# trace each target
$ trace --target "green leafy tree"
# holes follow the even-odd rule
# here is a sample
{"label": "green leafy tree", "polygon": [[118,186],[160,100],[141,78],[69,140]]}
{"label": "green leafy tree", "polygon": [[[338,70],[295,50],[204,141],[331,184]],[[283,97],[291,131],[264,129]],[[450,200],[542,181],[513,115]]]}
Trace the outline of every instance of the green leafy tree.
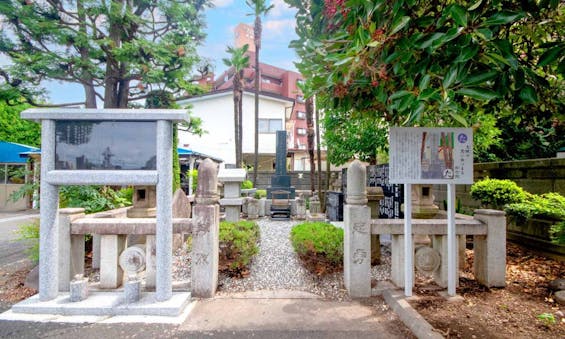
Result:
{"label": "green leafy tree", "polygon": [[246,0],[246,4],[250,7],[253,12],[249,14],[255,16],[254,25],[254,34],[255,56],[255,82],[254,80],[255,88],[255,113],[254,118],[255,122],[254,145],[254,159],[253,182],[256,187],[257,182],[258,160],[259,125],[259,95],[261,80],[259,60],[260,49],[261,47],[262,25],[261,17],[266,15],[274,8],[274,4],[268,5],[268,0]]}
{"label": "green leafy tree", "polygon": [[204,37],[202,32],[203,20],[201,13],[208,4],[208,0],[184,1],[113,0],[37,1],[6,0],[0,3],[0,15],[3,19],[3,31],[0,37],[0,52],[10,58],[12,65],[3,69],[5,85],[16,88],[22,84],[40,85],[42,80],[55,80],[83,85],[85,98],[83,103],[89,108],[95,108],[97,99],[103,100],[105,108],[125,108],[132,101],[143,99],[153,90],[169,89],[174,95],[182,95],[193,87],[190,80],[191,70],[197,61],[196,46]]}
{"label": "green leafy tree", "polygon": [[233,76],[233,89],[234,111],[234,135],[235,145],[236,167],[241,169],[242,163],[242,115],[243,77],[244,69],[249,66],[249,56],[246,54],[249,46],[246,44],[240,48],[228,47],[227,51],[230,56],[230,59],[224,58],[223,61],[226,66],[233,68],[234,75]]}
{"label": "green leafy tree", "polygon": [[[190,133],[198,135],[202,135],[203,131],[201,128],[201,119],[189,115],[189,121],[184,123],[173,123],[173,183],[172,187],[174,192],[181,187],[181,183],[180,166],[178,152],[178,132],[179,128]],[[169,109],[178,107],[174,100],[172,93],[162,90],[157,91],[153,91],[149,94],[145,104],[146,108],[162,108]]]}
{"label": "green leafy tree", "polygon": [[19,114],[30,106],[26,104],[10,105],[5,101],[0,100],[0,140],[33,146],[40,147],[41,141],[41,129],[39,124],[28,120],[22,120]]}
{"label": "green leafy tree", "polygon": [[[311,1],[285,0],[298,9],[296,30],[300,38],[292,43],[302,60],[296,65],[307,80],[306,96],[315,95],[326,97],[324,109],[334,109],[342,114],[353,114],[357,117],[371,117],[375,120],[383,119],[387,125],[468,126],[473,125],[473,117],[478,111],[499,118],[514,116],[513,124],[536,117],[538,121],[557,121],[558,127],[563,125],[565,46],[562,31],[565,5],[558,1],[505,1],[501,0],[447,1],[424,1],[408,0],[389,1],[323,0]],[[490,123],[474,125],[476,133],[482,128],[491,129],[482,134],[487,135],[506,128],[502,123],[493,127]]]}

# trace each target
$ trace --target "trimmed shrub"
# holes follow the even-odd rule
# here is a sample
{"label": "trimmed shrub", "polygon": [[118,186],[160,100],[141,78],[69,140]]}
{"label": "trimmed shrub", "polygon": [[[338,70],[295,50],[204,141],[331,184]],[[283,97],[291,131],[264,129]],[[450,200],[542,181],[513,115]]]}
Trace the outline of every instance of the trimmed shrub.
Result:
{"label": "trimmed shrub", "polygon": [[514,182],[510,180],[491,179],[487,178],[473,184],[471,188],[471,195],[474,199],[479,200],[484,207],[489,207],[499,209],[501,209],[504,205],[512,203],[519,203],[525,201],[529,194]]}
{"label": "trimmed shrub", "polygon": [[318,275],[329,273],[341,270],[343,266],[343,246],[344,230],[331,224],[323,222],[307,222],[296,225],[291,232],[291,241],[294,249],[309,270]]}
{"label": "trimmed shrub", "polygon": [[259,238],[259,228],[256,222],[246,221],[231,222],[223,221],[220,223],[219,246],[220,254],[219,269],[223,272],[233,276],[243,277],[249,274],[248,267],[254,255],[258,253],[259,249],[257,245]]}

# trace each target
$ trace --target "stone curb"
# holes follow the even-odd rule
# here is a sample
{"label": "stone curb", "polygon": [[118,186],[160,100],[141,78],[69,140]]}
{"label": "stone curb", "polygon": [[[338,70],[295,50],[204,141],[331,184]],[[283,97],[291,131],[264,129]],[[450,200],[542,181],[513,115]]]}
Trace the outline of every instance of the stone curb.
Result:
{"label": "stone curb", "polygon": [[408,327],[417,338],[429,338],[440,339],[444,338],[442,335],[434,331],[434,329],[417,311],[412,308],[404,296],[400,291],[393,289],[384,289],[379,292],[383,297],[386,302],[399,317],[402,322]]}

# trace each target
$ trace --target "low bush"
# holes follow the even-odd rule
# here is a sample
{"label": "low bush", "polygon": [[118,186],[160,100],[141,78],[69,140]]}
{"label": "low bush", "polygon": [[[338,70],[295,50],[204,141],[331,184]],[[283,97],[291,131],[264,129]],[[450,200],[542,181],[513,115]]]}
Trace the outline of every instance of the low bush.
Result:
{"label": "low bush", "polygon": [[60,189],[60,207],[80,207],[85,208],[85,213],[89,214],[122,207],[130,206],[132,203],[133,188],[125,188],[115,192],[112,188],[105,186],[98,186],[90,185],[88,186],[62,186]]}
{"label": "low bush", "polygon": [[263,189],[257,189],[255,193],[254,198],[257,199],[265,198],[267,195],[267,191]]}
{"label": "low bush", "polygon": [[256,222],[244,221],[232,222],[222,221],[220,224],[219,245],[220,255],[219,265],[221,271],[230,275],[242,277],[249,275],[249,265],[254,255],[258,253],[259,249],[257,244],[259,239],[259,228]]}
{"label": "low bush", "polygon": [[343,265],[343,252],[344,234],[343,229],[336,227],[331,224],[323,222],[307,222],[294,226],[291,232],[291,241],[294,249],[310,271],[318,275],[334,272],[342,269]]}
{"label": "low bush", "polygon": [[473,184],[471,188],[471,195],[474,199],[479,200],[484,207],[489,207],[499,209],[503,208],[504,205],[512,203],[520,203],[527,199],[529,194],[514,182],[510,180],[491,179],[487,178]]}

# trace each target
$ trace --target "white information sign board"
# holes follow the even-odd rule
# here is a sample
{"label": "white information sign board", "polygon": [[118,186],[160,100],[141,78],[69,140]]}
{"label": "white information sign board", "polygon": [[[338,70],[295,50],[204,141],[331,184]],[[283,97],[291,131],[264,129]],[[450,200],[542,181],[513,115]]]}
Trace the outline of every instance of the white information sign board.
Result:
{"label": "white information sign board", "polygon": [[390,177],[389,182],[403,184],[407,183],[428,184],[473,184],[473,140],[472,129],[468,128],[390,128],[390,143],[389,159],[390,167]]}

